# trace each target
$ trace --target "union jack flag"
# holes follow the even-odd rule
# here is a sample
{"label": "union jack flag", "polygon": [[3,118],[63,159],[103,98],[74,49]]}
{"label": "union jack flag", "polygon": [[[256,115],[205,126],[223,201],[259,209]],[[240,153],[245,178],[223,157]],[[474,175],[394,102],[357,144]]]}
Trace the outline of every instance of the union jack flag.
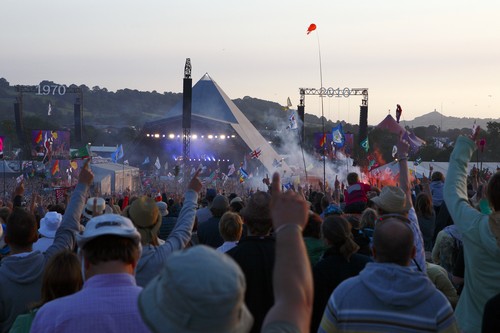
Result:
{"label": "union jack flag", "polygon": [[258,148],[256,149],[250,153],[250,156],[252,159],[257,158],[257,160],[260,156],[262,152],[260,148]]}

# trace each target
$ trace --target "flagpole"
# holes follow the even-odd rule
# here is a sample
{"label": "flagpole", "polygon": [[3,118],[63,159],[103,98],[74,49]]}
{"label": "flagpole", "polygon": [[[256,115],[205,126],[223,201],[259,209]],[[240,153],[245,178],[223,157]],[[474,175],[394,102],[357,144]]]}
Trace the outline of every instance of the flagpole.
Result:
{"label": "flagpole", "polygon": [[[322,126],[322,131],[323,139],[325,136],[325,128],[324,107],[324,100],[323,102],[324,97],[322,93],[323,91],[323,87],[322,66],[322,60],[321,55],[320,44],[319,33],[316,31],[318,47],[319,64],[320,74],[320,94],[319,96],[321,100],[321,104]],[[325,143],[322,148],[323,148],[322,152],[323,166],[323,185],[326,189],[326,152],[325,145],[326,147]]]}

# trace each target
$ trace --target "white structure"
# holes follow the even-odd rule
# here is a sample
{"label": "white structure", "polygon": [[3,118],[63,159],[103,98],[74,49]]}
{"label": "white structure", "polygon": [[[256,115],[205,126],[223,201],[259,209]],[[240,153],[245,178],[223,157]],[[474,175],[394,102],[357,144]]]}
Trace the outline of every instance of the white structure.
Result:
{"label": "white structure", "polygon": [[141,185],[140,178],[139,169],[137,168],[122,164],[112,163],[101,163],[99,164],[91,164],[91,167],[94,174],[94,186],[103,194],[117,192],[122,192],[128,188],[133,191],[140,189]]}

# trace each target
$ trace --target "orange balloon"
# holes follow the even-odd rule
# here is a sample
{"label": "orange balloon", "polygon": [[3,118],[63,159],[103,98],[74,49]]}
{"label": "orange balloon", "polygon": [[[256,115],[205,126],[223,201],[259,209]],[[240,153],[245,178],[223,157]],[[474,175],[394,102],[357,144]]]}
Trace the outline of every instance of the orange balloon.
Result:
{"label": "orange balloon", "polygon": [[312,23],[307,30],[307,34],[309,34],[313,31],[316,30],[316,25],[313,23]]}

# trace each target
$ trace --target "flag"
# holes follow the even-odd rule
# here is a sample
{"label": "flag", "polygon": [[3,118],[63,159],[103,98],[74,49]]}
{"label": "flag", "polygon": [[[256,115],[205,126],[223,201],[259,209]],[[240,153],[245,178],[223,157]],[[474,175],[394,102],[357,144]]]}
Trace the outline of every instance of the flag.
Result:
{"label": "flag", "polygon": [[3,143],[4,137],[2,136],[0,136],[0,159],[3,158]]}
{"label": "flag", "polygon": [[52,137],[50,138],[47,137],[47,132],[45,132],[44,137],[44,146],[46,151],[45,154],[44,159],[45,161],[46,157],[49,162],[51,158],[51,151],[53,139]]}
{"label": "flag", "polygon": [[37,143],[37,144],[41,142],[43,137],[42,130],[40,130],[37,135],[35,139],[35,143]]}
{"label": "flag", "polygon": [[56,202],[60,202],[64,201],[64,198],[66,193],[66,189],[64,188],[57,188],[59,189],[55,189]]}
{"label": "flag", "polygon": [[24,180],[24,176],[22,175],[21,175],[17,177],[16,180],[17,184],[19,184]]}
{"label": "flag", "polygon": [[151,163],[150,162],[150,161],[149,157],[146,157],[143,163],[141,164],[143,165]]}
{"label": "flag", "polygon": [[422,159],[420,156],[419,158],[417,158],[414,162],[414,166],[417,166],[421,163]]}
{"label": "flag", "polygon": [[323,133],[323,135],[320,141],[320,147],[322,147],[326,144],[326,140],[327,138],[326,133]]}
{"label": "flag", "polygon": [[274,168],[278,168],[282,166],[282,162],[277,160],[278,159],[274,159],[273,162],[273,164],[272,164]]}
{"label": "flag", "polygon": [[155,162],[155,167],[159,170],[161,167],[160,161],[158,156]]}
{"label": "flag", "polygon": [[229,177],[230,176],[235,172],[235,168],[234,163],[230,165],[229,164],[227,176]]}
{"label": "flag", "polygon": [[345,142],[345,136],[342,128],[342,124],[340,122],[339,125],[338,125],[332,129],[332,131],[333,143],[336,148],[341,148],[344,146]]}
{"label": "flag", "polygon": [[128,166],[129,165],[129,161],[127,160],[126,159],[123,163],[123,164]]}
{"label": "flag", "polygon": [[248,178],[249,178],[249,176],[247,172],[242,168],[240,166],[240,175],[239,182],[242,183]]}
{"label": "flag", "polygon": [[312,31],[316,30],[317,27],[316,26],[313,22],[312,25],[311,23],[307,30],[307,35],[309,35]]}
{"label": "flag", "polygon": [[52,167],[51,171],[51,175],[53,176],[58,172],[60,171],[59,166],[59,160],[55,160],[55,161]]}
{"label": "flag", "polygon": [[479,142],[479,148],[481,153],[485,152],[484,151],[484,148],[486,144],[486,141],[483,137]]}
{"label": "flag", "polygon": [[111,158],[114,163],[117,163],[122,157],[123,159],[124,153],[123,148],[121,143],[111,155]]}
{"label": "flag", "polygon": [[392,156],[394,159],[397,153],[397,147],[395,144],[392,149]]}
{"label": "flag", "polygon": [[283,184],[283,186],[286,190],[290,190],[293,186],[293,184],[289,182],[285,184]]}
{"label": "flag", "polygon": [[76,161],[70,161],[70,165],[73,170],[76,170],[78,167],[78,165]]}
{"label": "flag", "polygon": [[164,170],[168,170],[169,164],[168,166],[168,161],[166,161],[164,165]]}
{"label": "flag", "polygon": [[48,108],[48,116],[51,116],[52,112],[52,109],[51,104],[49,101]]}
{"label": "flag", "polygon": [[284,112],[285,111],[287,111],[292,107],[292,103],[289,96],[287,99],[287,103],[286,107],[283,107]]}
{"label": "flag", "polygon": [[259,158],[262,152],[260,148],[260,147],[254,150],[250,153],[251,158],[254,159],[256,158],[257,159]]}
{"label": "flag", "polygon": [[369,145],[369,141],[367,136],[360,144],[361,146],[365,151],[366,152],[368,152],[370,147]]}
{"label": "flag", "polygon": [[472,128],[472,134],[474,134],[476,130],[477,126],[476,124],[476,120],[475,120],[473,125]]}
{"label": "flag", "polygon": [[214,171],[204,180],[208,183],[209,183],[213,182],[216,178],[216,172]]}
{"label": "flag", "polygon": [[402,109],[400,105],[398,104],[397,103],[396,112],[396,120],[398,124],[400,122],[400,118],[402,113]]}
{"label": "flag", "polygon": [[295,115],[295,112],[292,112],[291,116],[289,118],[289,128],[293,130],[296,129],[298,129],[298,126]]}
{"label": "flag", "polygon": [[90,155],[90,153],[88,145],[85,145],[85,146],[75,151],[71,152],[71,159],[81,159],[88,158]]}

